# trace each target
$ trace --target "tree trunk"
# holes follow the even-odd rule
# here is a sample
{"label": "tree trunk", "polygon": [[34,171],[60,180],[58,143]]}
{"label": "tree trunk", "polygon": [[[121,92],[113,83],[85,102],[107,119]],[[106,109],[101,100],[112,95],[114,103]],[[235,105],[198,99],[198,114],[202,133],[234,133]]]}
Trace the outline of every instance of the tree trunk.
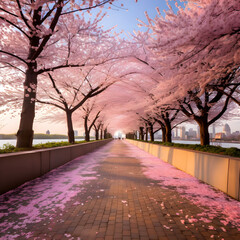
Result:
{"label": "tree trunk", "polygon": [[146,127],[146,132],[145,141],[148,141],[148,127]]}
{"label": "tree trunk", "polygon": [[85,129],[85,141],[89,142],[90,140],[90,132]]}
{"label": "tree trunk", "polygon": [[162,129],[162,142],[166,142],[166,130],[165,126],[162,126],[161,131]]}
{"label": "tree trunk", "polygon": [[153,143],[154,139],[154,134],[153,130],[153,126],[152,124],[149,128],[150,136],[150,141],[152,141]]}
{"label": "tree trunk", "polygon": [[101,127],[100,134],[100,138],[102,141],[103,137],[103,129]]}
{"label": "tree trunk", "polygon": [[85,136],[85,141],[89,142],[90,140],[90,131],[88,129],[88,123],[87,125],[88,121],[88,116],[85,116],[84,120],[84,124]]}
{"label": "tree trunk", "polygon": [[199,124],[200,132],[200,139],[201,145],[210,145],[210,141],[209,134],[208,126],[207,117],[203,117],[205,118],[201,118],[197,120],[198,126]]}
{"label": "tree trunk", "polygon": [[104,129],[104,139],[107,139],[107,129],[108,128]]}
{"label": "tree trunk", "polygon": [[99,130],[97,129],[95,129],[95,139],[98,140],[99,140]]}
{"label": "tree trunk", "polygon": [[141,127],[139,128],[140,132],[140,137],[139,135],[140,139],[140,140],[144,140],[144,127]]}
{"label": "tree trunk", "polygon": [[[16,147],[21,148],[28,148],[32,147],[33,135],[34,134],[33,129],[33,125],[35,114],[35,104],[37,85],[37,74],[36,72],[37,68],[37,64],[36,60],[33,60],[33,57],[36,52],[36,48],[39,46],[40,38],[36,35],[34,35],[30,38],[29,47],[28,59],[30,63],[28,64],[25,77],[24,88],[24,93],[22,109],[20,122],[19,129],[17,133],[17,140]],[[33,23],[35,27],[38,25],[41,18],[41,13],[39,14],[34,14],[33,18],[35,19]],[[37,9],[40,13],[41,7]]]}
{"label": "tree trunk", "polygon": [[72,112],[68,111],[66,111],[67,120],[68,134],[68,139],[69,143],[74,143],[75,141],[73,126],[72,119]]}
{"label": "tree trunk", "polygon": [[158,124],[159,122],[160,127],[161,125],[162,135],[162,142],[166,142],[166,128],[163,122],[163,121],[160,120],[155,118],[155,120]]}
{"label": "tree trunk", "polygon": [[166,136],[166,140],[165,138],[166,142],[167,142],[171,143],[172,141],[172,134],[171,129],[172,131],[171,126],[171,125],[170,121],[165,121]]}
{"label": "tree trunk", "polygon": [[34,64],[29,66],[26,72],[26,75],[24,85],[24,95],[22,109],[20,122],[19,129],[17,133],[17,142],[16,147],[21,148],[31,148],[32,146],[33,136],[34,132],[33,131],[33,123],[35,115],[35,105],[36,93],[37,79],[37,75],[34,71],[36,64],[34,66]]}

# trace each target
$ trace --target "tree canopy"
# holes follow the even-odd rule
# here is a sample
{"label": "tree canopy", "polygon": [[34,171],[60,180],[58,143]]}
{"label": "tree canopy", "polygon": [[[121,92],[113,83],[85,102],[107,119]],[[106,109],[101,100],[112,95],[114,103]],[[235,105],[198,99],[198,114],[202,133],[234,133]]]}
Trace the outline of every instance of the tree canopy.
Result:
{"label": "tree canopy", "polygon": [[[35,112],[35,102],[38,110],[43,110],[46,105],[51,106],[52,111],[50,115],[59,114],[56,108],[65,111],[67,115],[67,122],[70,127],[69,134],[69,141],[73,142],[73,128],[70,123],[68,114],[82,115],[85,120],[85,132],[89,133],[94,128],[98,137],[98,132],[102,126],[112,133],[120,128],[126,132],[139,131],[141,136],[149,134],[153,141],[155,132],[161,129],[163,133],[163,141],[171,142],[171,131],[179,124],[186,121],[195,122],[200,126],[201,144],[209,145],[209,137],[208,126],[225,116],[234,109],[238,114],[240,103],[240,14],[240,2],[236,0],[209,0],[187,1],[184,6],[176,4],[177,11],[172,9],[169,3],[169,9],[162,15],[158,8],[156,18],[150,18],[146,12],[146,19],[141,19],[139,25],[146,27],[136,32],[127,40],[113,33],[111,29],[106,29],[101,26],[101,22],[107,13],[102,13],[101,6],[107,5],[111,6],[114,0],[96,1],[29,1],[17,0],[6,3],[0,1],[0,19],[1,30],[0,52],[1,56],[0,65],[2,86],[0,100],[0,106],[8,106],[16,108],[22,107],[21,120],[18,134],[19,146],[31,145],[32,128]],[[93,18],[85,16],[96,8],[100,10]],[[24,82],[24,94],[22,95],[22,84]]]}

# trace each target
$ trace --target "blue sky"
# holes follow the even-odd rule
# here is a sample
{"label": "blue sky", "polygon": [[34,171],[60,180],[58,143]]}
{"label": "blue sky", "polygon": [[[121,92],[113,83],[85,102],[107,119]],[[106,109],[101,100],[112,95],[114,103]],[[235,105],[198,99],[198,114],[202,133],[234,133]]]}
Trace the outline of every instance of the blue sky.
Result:
{"label": "blue sky", "polygon": [[[116,31],[119,32],[122,30],[132,33],[134,29],[139,30],[137,26],[138,23],[137,18],[145,22],[147,22],[145,15],[145,11],[147,11],[149,16],[153,19],[157,14],[156,7],[159,7],[160,10],[163,14],[163,10],[168,8],[166,3],[165,0],[139,0],[136,4],[135,0],[120,0],[113,4],[118,7],[116,7],[112,6],[112,10],[106,9],[108,14],[107,15],[109,16],[104,19],[103,24],[106,28],[109,28],[114,26],[117,25]],[[174,1],[170,1],[170,3],[174,8],[175,2],[176,1],[172,0]],[[124,5],[122,9],[118,8],[122,4]]]}

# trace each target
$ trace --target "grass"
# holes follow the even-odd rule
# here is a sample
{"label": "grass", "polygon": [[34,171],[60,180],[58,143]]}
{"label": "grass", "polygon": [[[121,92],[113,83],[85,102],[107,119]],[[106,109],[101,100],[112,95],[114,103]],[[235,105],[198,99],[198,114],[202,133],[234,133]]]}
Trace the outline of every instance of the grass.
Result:
{"label": "grass", "polygon": [[[62,141],[60,142],[48,142],[46,143],[33,145],[33,147],[31,148],[17,148],[13,145],[9,144],[4,144],[2,148],[0,148],[0,154],[6,153],[10,153],[24,151],[40,149],[50,148],[57,147],[73,145],[68,142]],[[77,141],[73,144],[85,143],[87,141]]]}
{"label": "grass", "polygon": [[[153,141],[155,142],[148,142],[151,143],[157,144],[165,146],[174,147],[193,150],[205,152],[218,154],[231,156],[240,158],[240,149],[234,147],[230,148],[225,148],[218,146],[207,145],[203,146],[199,144],[189,144],[171,143],[166,143],[158,141]],[[136,140],[138,141],[142,141],[142,140]],[[147,142],[145,141],[143,141],[143,142]]]}

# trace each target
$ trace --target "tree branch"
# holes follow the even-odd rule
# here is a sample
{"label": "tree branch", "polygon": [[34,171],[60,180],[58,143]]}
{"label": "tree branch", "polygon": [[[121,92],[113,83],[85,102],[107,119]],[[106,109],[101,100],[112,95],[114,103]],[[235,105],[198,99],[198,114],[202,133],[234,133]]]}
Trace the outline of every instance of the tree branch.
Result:
{"label": "tree branch", "polygon": [[[218,113],[217,116],[215,116],[212,120],[208,122],[208,126],[209,126],[216,121],[224,114],[227,109],[230,98],[231,100],[230,96],[228,96],[222,109],[220,113],[219,111],[219,115]],[[231,91],[231,94],[229,95],[233,94],[233,93],[237,87],[236,85]]]}
{"label": "tree branch", "polygon": [[104,1],[100,3],[95,5],[95,6],[83,8],[78,9],[63,13],[60,14],[63,15],[64,15],[77,12],[79,11],[83,11],[93,9],[101,6],[111,1],[112,0],[108,0]]}
{"label": "tree branch", "polygon": [[2,63],[10,66],[6,66],[2,68],[10,67],[14,68],[25,74],[26,74],[23,70],[18,67],[17,67],[10,63],[1,61],[1,63]]}
{"label": "tree branch", "polygon": [[22,30],[22,29],[12,22],[0,16],[0,20],[1,19],[8,23],[16,28],[21,32],[29,39],[31,38],[27,35],[27,33]]}
{"label": "tree branch", "polygon": [[180,110],[189,118],[190,118],[192,114],[188,112],[186,108],[181,104],[178,106],[180,106]]}
{"label": "tree branch", "polygon": [[27,20],[23,14],[21,5],[19,0],[16,0],[19,10],[21,16],[26,26],[32,31],[33,31],[33,30],[29,24],[28,24]]}
{"label": "tree branch", "polygon": [[[135,58],[146,65],[150,66],[149,67],[155,71],[158,71],[147,62],[135,56],[133,57]],[[164,76],[162,74],[158,72],[159,75],[162,76]]]}
{"label": "tree branch", "polygon": [[221,92],[228,97],[230,97],[236,104],[240,105],[240,100],[237,99],[230,94],[222,90],[218,89],[216,90]]}
{"label": "tree branch", "polygon": [[37,70],[37,74],[41,74],[45,72],[47,72],[54,71],[54,70],[66,68],[71,67],[81,67],[85,66],[85,62],[84,64],[73,64],[61,65],[54,67],[50,68],[42,69],[38,71]]}
{"label": "tree branch", "polygon": [[52,35],[52,34],[53,33],[57,23],[59,18],[62,11],[62,6],[63,0],[59,0],[57,4],[58,7],[54,17],[51,23],[49,28],[51,31],[52,33],[50,34],[49,34],[45,36],[37,50],[33,56],[31,60],[34,60],[40,55],[48,41]]}
{"label": "tree branch", "polygon": [[45,16],[41,19],[40,24],[42,24],[52,13],[56,7],[56,3],[52,8],[52,9],[49,10]]}
{"label": "tree branch", "polygon": [[61,92],[57,87],[55,81],[51,75],[49,72],[48,75],[52,83],[53,87],[59,96],[61,100],[62,99],[63,102],[62,103],[64,104],[65,108],[68,108],[67,105],[66,99],[64,97]]}
{"label": "tree branch", "polygon": [[3,54],[9,55],[23,62],[27,65],[29,64],[23,59],[18,56],[8,52],[1,50],[0,51],[0,52],[5,53]]}
{"label": "tree branch", "polygon": [[89,127],[89,132],[93,126],[98,118],[99,118],[99,115],[101,111],[100,110],[97,114]]}
{"label": "tree branch", "polygon": [[6,10],[2,8],[0,8],[0,10],[7,13],[8,14],[18,18],[19,16]]}
{"label": "tree branch", "polygon": [[56,107],[64,111],[66,111],[66,109],[65,109],[61,106],[54,103],[49,102],[37,99],[35,101],[42,104],[51,105]]}
{"label": "tree branch", "polygon": [[175,114],[173,116],[170,120],[171,122],[174,121],[180,110],[176,110]]}

